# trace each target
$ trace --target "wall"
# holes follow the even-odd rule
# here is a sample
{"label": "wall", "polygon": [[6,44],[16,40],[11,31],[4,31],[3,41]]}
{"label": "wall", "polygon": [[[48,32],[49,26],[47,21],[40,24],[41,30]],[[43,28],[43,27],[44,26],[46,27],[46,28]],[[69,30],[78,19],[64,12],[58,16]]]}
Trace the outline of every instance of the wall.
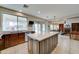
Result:
{"label": "wall", "polygon": [[30,20],[37,21],[47,21],[45,19],[38,17],[33,16],[28,14],[21,13],[17,11],[13,11],[8,9],[2,8],[0,8],[0,13],[8,14],[12,14],[13,15],[26,17]]}
{"label": "wall", "polygon": [[[28,21],[39,21],[41,24],[41,22],[45,23],[49,22],[48,21],[42,18],[30,15],[23,13],[21,13],[17,11],[11,10],[4,8],[0,7],[0,31],[2,31],[2,23],[1,25],[2,21],[2,14],[9,14],[18,16],[27,17]],[[28,28],[29,30],[29,27]]]}
{"label": "wall", "polygon": [[67,19],[63,21],[70,20],[71,23],[79,23],[79,18],[75,18],[69,19],[65,18]]}
{"label": "wall", "polygon": [[79,23],[79,18],[73,18],[71,22],[74,23]]}
{"label": "wall", "polygon": [[2,14],[0,12],[0,32],[2,29]]}

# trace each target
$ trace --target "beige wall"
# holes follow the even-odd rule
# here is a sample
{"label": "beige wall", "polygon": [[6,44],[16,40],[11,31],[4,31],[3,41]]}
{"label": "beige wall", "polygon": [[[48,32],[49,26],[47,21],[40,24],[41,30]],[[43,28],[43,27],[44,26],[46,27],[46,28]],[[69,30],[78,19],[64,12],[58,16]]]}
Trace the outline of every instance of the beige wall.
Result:
{"label": "beige wall", "polygon": [[2,14],[0,12],[0,32],[2,29]]}
{"label": "beige wall", "polygon": [[1,7],[0,10],[0,31],[2,28],[1,24],[2,26],[1,22],[2,24],[1,20],[2,22],[2,14],[9,14],[18,16],[27,17],[28,21],[32,20],[33,21],[39,21],[41,23],[46,23],[47,25],[48,21],[42,18],[33,16],[31,15],[26,14],[15,11],[7,9]]}
{"label": "beige wall", "polygon": [[30,15],[21,13],[16,11],[12,11],[4,8],[0,8],[0,13],[7,14],[12,14],[13,15],[26,17],[27,17],[29,21],[30,20],[34,21],[32,20],[37,21],[37,20],[40,21],[47,21],[45,19],[38,17],[37,17]]}
{"label": "beige wall", "polygon": [[[49,23],[48,22],[48,21],[44,19],[37,17],[26,14],[25,16],[25,14],[14,11],[10,11],[10,10],[4,8],[0,8],[0,13],[5,14],[12,14],[13,15],[26,17],[27,17],[29,22],[29,20],[36,21],[40,21],[38,22],[42,23],[51,24]],[[60,23],[65,23],[62,21],[57,21],[53,23],[59,24]]]}
{"label": "beige wall", "polygon": [[[64,24],[65,21],[67,20],[67,18],[64,19],[59,21],[55,21],[54,23],[56,24]],[[70,19],[71,23],[79,23],[79,18],[72,18],[72,19]],[[52,22],[53,23],[53,22]]]}
{"label": "beige wall", "polygon": [[72,23],[79,23],[79,18],[73,18],[72,21]]}
{"label": "beige wall", "polygon": [[[7,9],[1,7],[0,10],[0,31],[2,27],[2,23],[1,25],[2,21],[1,23],[2,19],[2,14],[12,14],[13,15],[26,17],[27,17],[29,22],[30,20],[35,21],[40,21],[38,22],[43,23],[47,24],[47,27],[49,23],[50,24],[52,23],[53,25],[53,22],[50,23],[46,20],[41,18],[30,15],[21,13],[20,12],[14,11]],[[62,24],[60,23],[64,24],[64,21],[67,20],[65,17],[65,19],[57,21],[54,21],[55,26],[57,24]],[[71,20],[72,23],[76,23],[79,22],[79,18],[75,18]]]}

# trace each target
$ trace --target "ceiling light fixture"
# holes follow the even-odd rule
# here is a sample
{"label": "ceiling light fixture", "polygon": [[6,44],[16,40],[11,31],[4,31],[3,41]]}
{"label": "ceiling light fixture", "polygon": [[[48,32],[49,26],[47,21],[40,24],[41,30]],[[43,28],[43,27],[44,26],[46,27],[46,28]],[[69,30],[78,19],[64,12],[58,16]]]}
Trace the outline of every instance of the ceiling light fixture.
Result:
{"label": "ceiling light fixture", "polygon": [[40,14],[40,11],[36,12],[39,14]]}

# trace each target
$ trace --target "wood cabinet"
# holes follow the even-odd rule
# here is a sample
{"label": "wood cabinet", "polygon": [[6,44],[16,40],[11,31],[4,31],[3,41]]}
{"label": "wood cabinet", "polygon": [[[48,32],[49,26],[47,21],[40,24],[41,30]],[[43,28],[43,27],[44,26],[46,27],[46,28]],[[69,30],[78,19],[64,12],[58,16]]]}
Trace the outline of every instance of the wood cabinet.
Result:
{"label": "wood cabinet", "polygon": [[23,33],[19,33],[18,36],[18,40],[17,41],[19,44],[25,42],[25,34]]}
{"label": "wood cabinet", "polygon": [[0,39],[0,50],[4,49],[4,39]]}
{"label": "wood cabinet", "polygon": [[0,47],[1,50],[6,48],[14,46],[25,42],[25,33],[14,33],[16,34],[11,34],[3,35],[2,38],[3,41],[0,41],[2,43],[3,47]]}
{"label": "wood cabinet", "polygon": [[70,38],[77,40],[79,40],[79,23],[72,23],[72,30],[70,34]]}
{"label": "wood cabinet", "polygon": [[79,32],[79,23],[72,23],[72,31],[74,31]]}

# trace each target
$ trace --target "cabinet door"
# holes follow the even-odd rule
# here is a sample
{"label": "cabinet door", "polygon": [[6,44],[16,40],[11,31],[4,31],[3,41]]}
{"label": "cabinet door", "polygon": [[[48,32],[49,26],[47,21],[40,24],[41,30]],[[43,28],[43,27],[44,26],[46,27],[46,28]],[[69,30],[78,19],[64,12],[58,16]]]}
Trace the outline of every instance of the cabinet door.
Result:
{"label": "cabinet door", "polygon": [[72,31],[77,31],[77,23],[72,23]]}
{"label": "cabinet door", "polygon": [[9,35],[5,35],[5,48],[11,47],[17,45],[18,43],[17,44],[18,36],[17,34],[11,34]]}
{"label": "cabinet door", "polygon": [[77,30],[79,33],[79,22],[77,26]]}
{"label": "cabinet door", "polygon": [[4,49],[4,39],[0,39],[0,50]]}
{"label": "cabinet door", "polygon": [[22,43],[25,42],[25,33],[19,33],[18,36],[18,43]]}
{"label": "cabinet door", "polygon": [[18,41],[18,34],[11,34],[10,37],[10,45],[13,46],[17,45],[18,44],[17,39]]}
{"label": "cabinet door", "polygon": [[11,47],[10,46],[10,35],[4,35],[5,43],[5,48]]}

